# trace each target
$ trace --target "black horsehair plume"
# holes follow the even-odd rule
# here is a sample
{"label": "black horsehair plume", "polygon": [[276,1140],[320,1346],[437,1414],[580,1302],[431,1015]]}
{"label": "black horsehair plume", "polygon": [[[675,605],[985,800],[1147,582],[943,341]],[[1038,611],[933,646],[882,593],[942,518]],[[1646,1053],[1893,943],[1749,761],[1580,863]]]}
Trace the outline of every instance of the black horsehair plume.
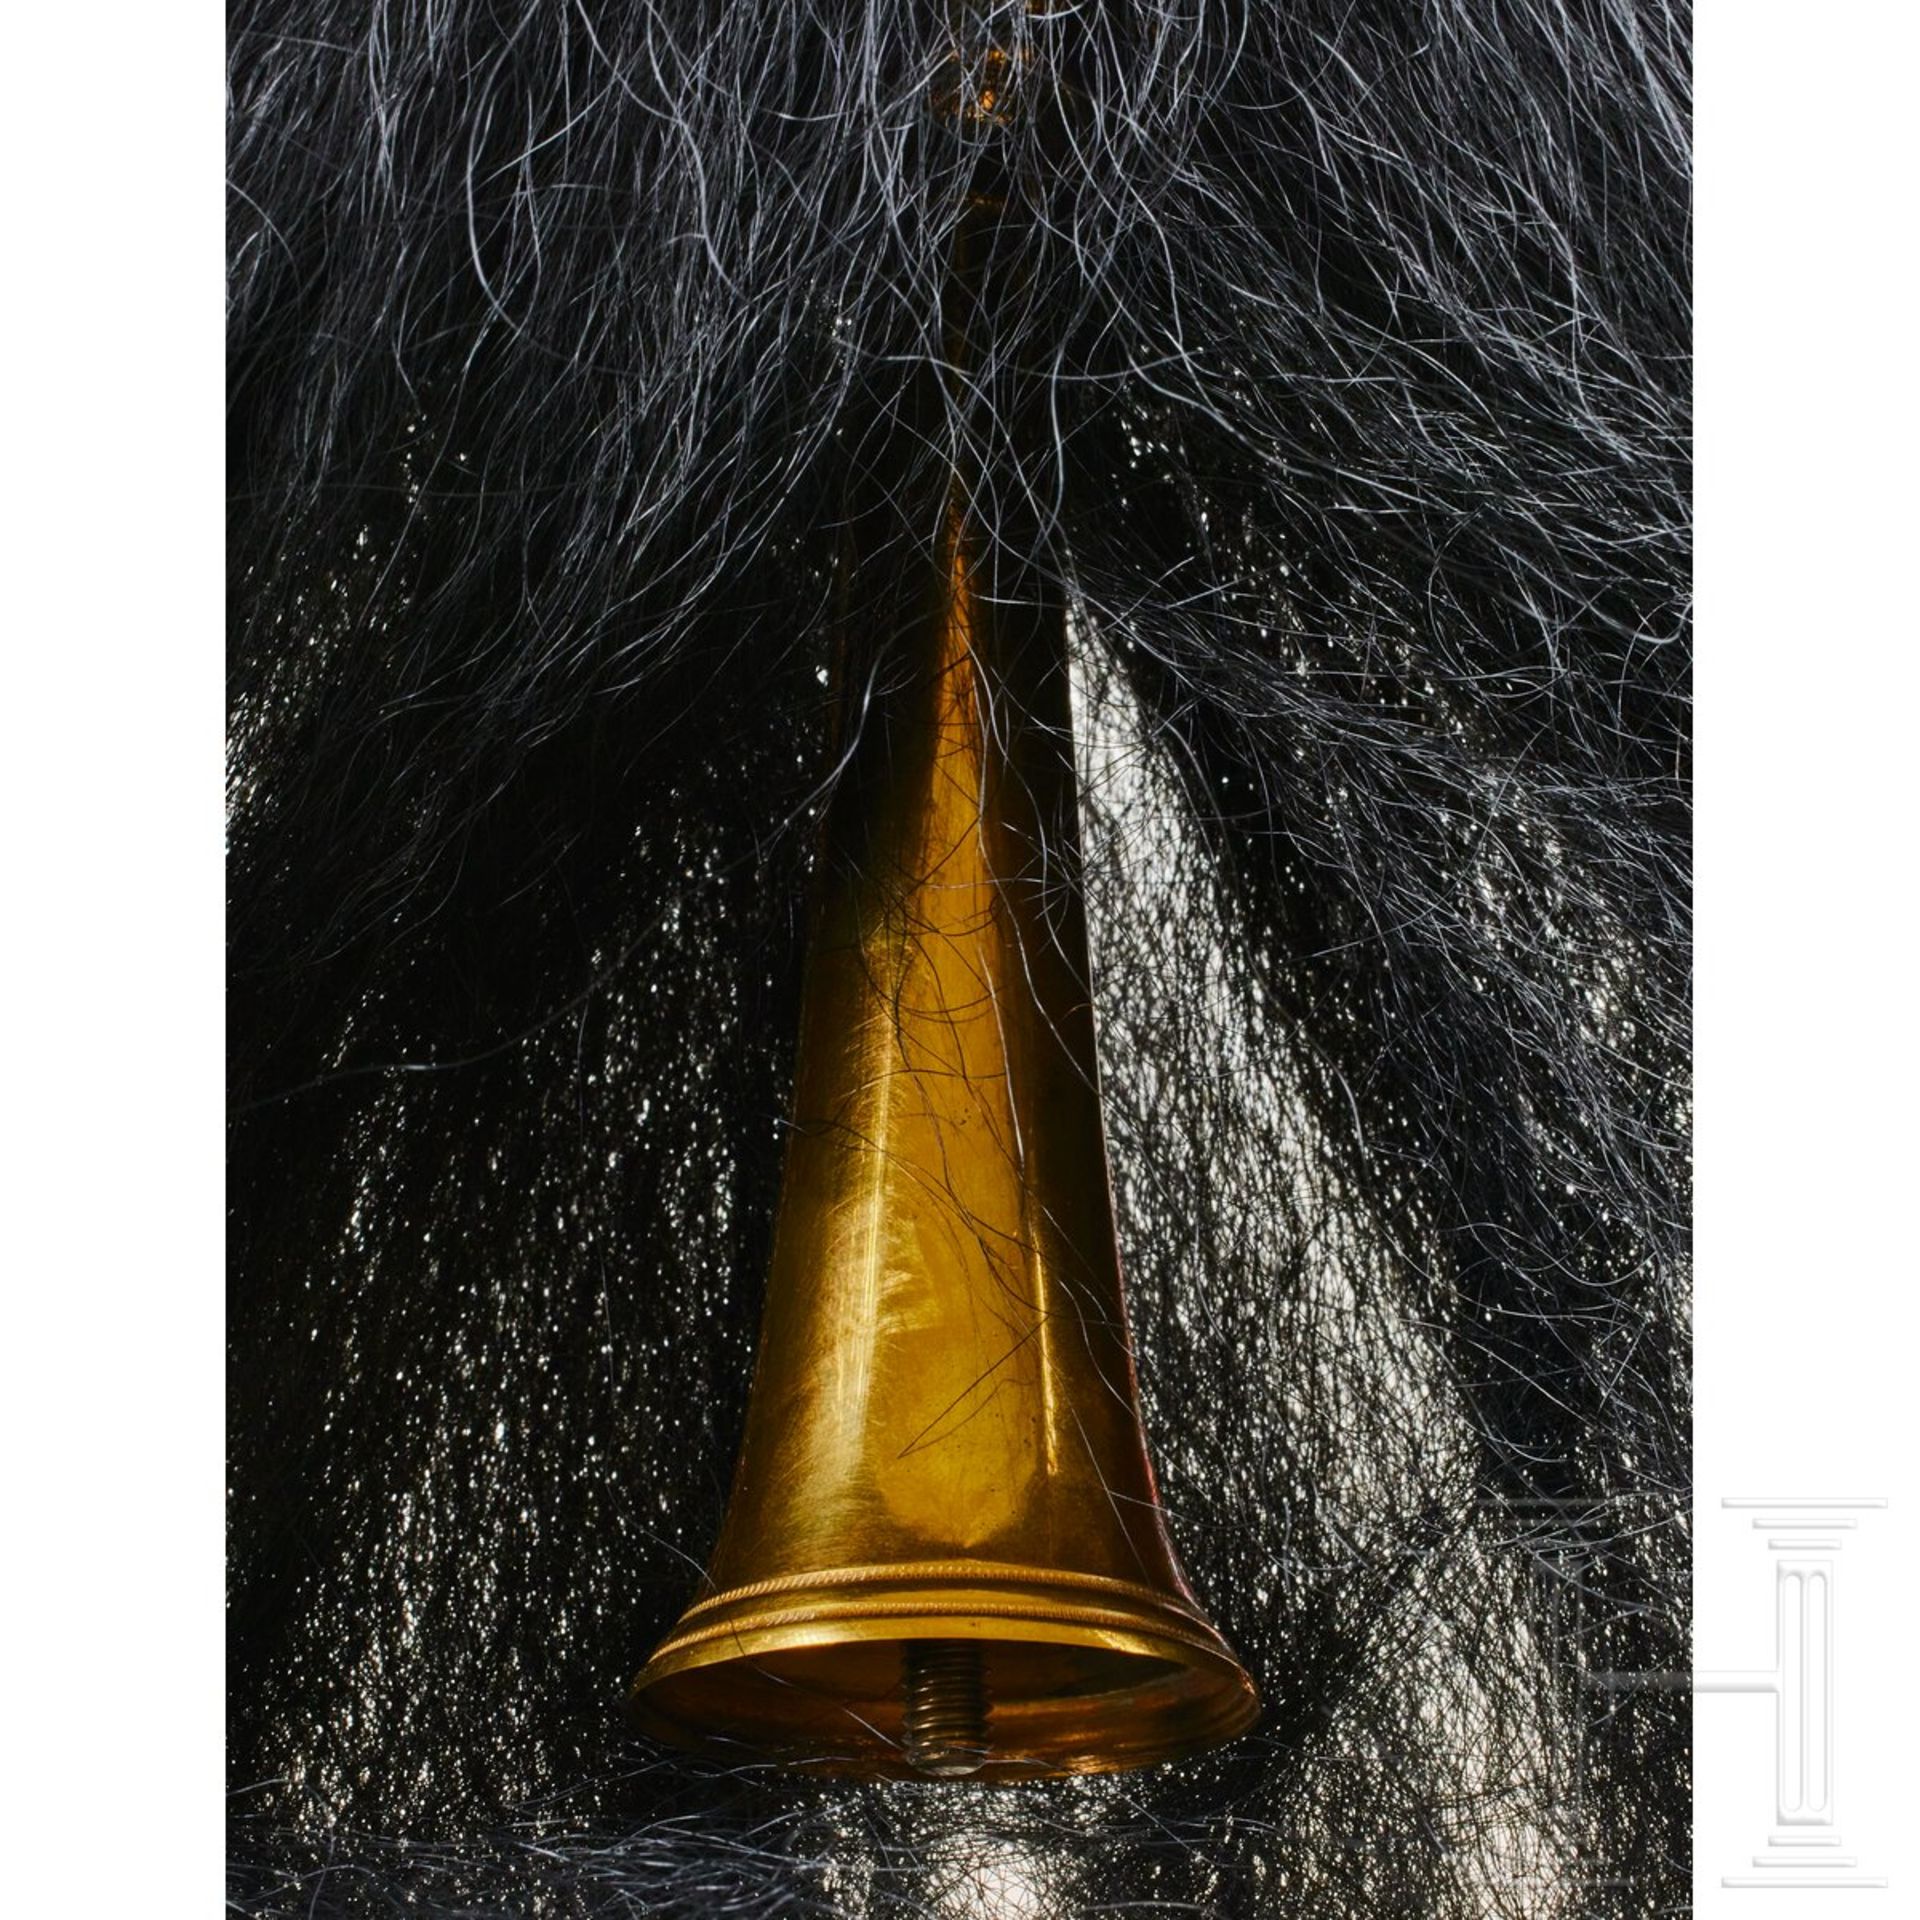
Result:
{"label": "black horsehair plume", "polygon": [[[244,1914],[919,1915],[1647,1914],[1684,1906],[1689,1881],[1688,1651],[1686,19],[1657,0],[1094,0],[1047,6],[820,0],[239,0],[231,35],[232,1901]],[[1029,1790],[835,1784],[665,1757],[621,1729],[621,1687],[691,1591],[718,1522],[747,1384],[778,1169],[815,823],[834,782],[832,638],[932,544],[956,465],[1005,572],[1070,594],[1086,871],[1110,1145],[1149,1430],[1182,1559],[1269,1702],[1255,1734],[1199,1762]],[[986,169],[1017,199],[1015,292],[931,410],[953,227]],[[890,531],[850,577],[833,565],[849,502],[884,468]],[[1019,94],[1004,114],[930,113],[993,62]]]}

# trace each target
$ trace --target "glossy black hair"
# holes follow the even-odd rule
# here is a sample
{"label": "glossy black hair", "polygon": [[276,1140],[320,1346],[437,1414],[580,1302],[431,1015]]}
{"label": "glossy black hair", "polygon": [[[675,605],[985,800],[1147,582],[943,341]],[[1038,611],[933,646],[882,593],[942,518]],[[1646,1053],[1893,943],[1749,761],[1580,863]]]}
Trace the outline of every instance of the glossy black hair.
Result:
{"label": "glossy black hair", "polygon": [[[1095,0],[1051,7],[783,0],[240,1],[232,30],[232,1713],[236,1903],[249,1914],[1650,1913],[1688,1891],[1688,1489],[1687,136],[1685,15],[1657,0]],[[1018,1792],[840,1786],[677,1761],[623,1733],[621,1686],[691,1590],[719,1518],[748,1378],[791,1058],[813,824],[836,775],[827,676],[833,636],[930,548],[957,454],[1009,569],[1071,592],[1087,870],[1111,1148],[1148,1421],[1179,1546],[1210,1609],[1259,1674],[1270,1715],[1237,1747],[1152,1775]],[[928,408],[954,224],[985,167],[1014,195],[1015,260],[969,387]],[[839,584],[834,542],[877,470],[895,511]],[[970,120],[928,103],[1003,54],[1014,105]]]}

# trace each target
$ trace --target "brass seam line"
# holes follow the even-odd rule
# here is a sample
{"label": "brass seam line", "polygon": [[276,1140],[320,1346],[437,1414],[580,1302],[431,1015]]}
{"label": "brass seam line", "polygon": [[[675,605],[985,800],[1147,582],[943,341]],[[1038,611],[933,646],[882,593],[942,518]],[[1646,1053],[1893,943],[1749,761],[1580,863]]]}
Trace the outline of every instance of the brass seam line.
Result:
{"label": "brass seam line", "polygon": [[1199,1619],[1190,1609],[1177,1607],[1162,1590],[1108,1576],[983,1561],[937,1561],[920,1563],[906,1562],[823,1570],[773,1577],[731,1588],[688,1606],[683,1617],[689,1619],[711,1610],[778,1593],[806,1591],[828,1586],[913,1582],[992,1586],[1027,1585],[1045,1588],[1072,1587],[1144,1602],[1158,1611],[1175,1612]]}
{"label": "brass seam line", "polygon": [[1148,1622],[1137,1615],[1090,1607],[1053,1607],[990,1602],[982,1605],[967,1604],[946,1609],[923,1600],[873,1601],[836,1618],[810,1610],[790,1610],[735,1622],[716,1622],[673,1637],[658,1649],[649,1668],[699,1647],[796,1625],[829,1627],[879,1619],[923,1619],[935,1622],[977,1618],[1015,1620],[1124,1633],[1136,1639],[1163,1639],[1230,1660],[1223,1641],[1192,1629],[1180,1616]]}

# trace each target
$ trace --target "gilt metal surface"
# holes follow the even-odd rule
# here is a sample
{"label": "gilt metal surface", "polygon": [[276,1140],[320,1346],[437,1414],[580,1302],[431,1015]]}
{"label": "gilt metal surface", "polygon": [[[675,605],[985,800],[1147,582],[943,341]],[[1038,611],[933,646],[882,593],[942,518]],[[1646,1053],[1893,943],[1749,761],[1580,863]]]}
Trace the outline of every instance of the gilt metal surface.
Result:
{"label": "gilt metal surface", "polygon": [[981,1641],[989,1727],[981,1778],[1004,1780],[1141,1765],[1240,1733],[1258,1712],[1253,1686],[1185,1586],[1157,1506],[1129,1350],[1099,1100],[1073,812],[1064,606],[1049,593],[1002,601],[989,590],[958,500],[939,541],[938,564],[885,691],[871,700],[836,807],[805,998],[794,1110],[757,1372],[733,1494],[705,1596],[690,1608],[636,1681],[636,1703],[653,1732],[686,1743],[779,1754],[849,1771],[914,1772],[902,1749],[903,1651],[913,1641]]}

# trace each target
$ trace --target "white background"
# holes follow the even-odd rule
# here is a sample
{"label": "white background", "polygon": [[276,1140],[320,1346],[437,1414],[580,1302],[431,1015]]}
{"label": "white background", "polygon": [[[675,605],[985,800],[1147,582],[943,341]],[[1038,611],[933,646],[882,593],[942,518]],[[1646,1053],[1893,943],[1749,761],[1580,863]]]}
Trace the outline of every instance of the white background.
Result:
{"label": "white background", "polygon": [[[215,1912],[222,1846],[221,1689],[221,25],[216,8],[16,9],[0,71],[0,138],[6,142],[4,695],[0,701],[0,795],[5,823],[5,1310],[0,1403],[8,1478],[5,1770],[10,1911],[140,1916]],[[1765,1702],[1711,1697],[1697,1703],[1700,1913],[1914,1912],[1920,1865],[1911,1858],[1916,1409],[1920,1404],[1915,1278],[1917,745],[1915,247],[1920,231],[1920,71],[1911,9],[1892,0],[1710,0],[1703,10],[1701,115],[1698,1663],[1719,1668],[1771,1662],[1769,1557],[1723,1494],[1883,1494],[1893,1501],[1840,1556],[1838,1811],[1844,1839],[1888,1892],[1724,1892],[1769,1826],[1771,1718]]]}
{"label": "white background", "polygon": [[1887,0],[1816,6],[1717,0],[1702,9],[1699,45],[1698,700],[1696,1665],[1724,1669],[1773,1665],[1772,1555],[1724,1495],[1888,1496],[1836,1559],[1836,1824],[1861,1873],[1889,1879],[1886,1891],[1724,1890],[1721,1876],[1748,1872],[1772,1825],[1773,1707],[1760,1697],[1696,1700],[1696,1911],[1706,1917],[1920,1912],[1914,1817],[1916,1433],[1920,1428],[1920,1216],[1914,1102],[1920,1095],[1920,619],[1916,619],[1920,321],[1913,282],[1920,223],[1920,106],[1912,9]]}

